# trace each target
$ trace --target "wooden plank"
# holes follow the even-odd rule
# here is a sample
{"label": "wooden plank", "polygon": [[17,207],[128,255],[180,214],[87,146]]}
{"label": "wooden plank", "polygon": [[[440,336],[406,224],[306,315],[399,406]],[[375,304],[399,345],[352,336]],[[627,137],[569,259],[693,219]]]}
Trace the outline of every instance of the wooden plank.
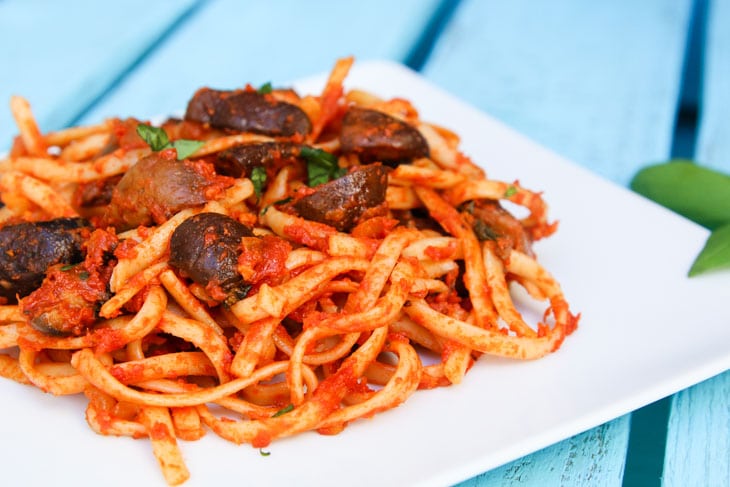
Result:
{"label": "wooden plank", "polygon": [[[669,420],[665,458],[664,486],[707,485],[727,485],[730,481],[730,460],[727,455],[730,450],[730,372],[726,372],[673,396]],[[730,62],[730,3],[722,0],[716,0],[708,3],[708,18],[699,129],[699,134],[695,158],[700,163],[730,174]]]}
{"label": "wooden plank", "polygon": [[24,0],[4,0],[0,6],[0,64],[4,68],[0,80],[0,153],[8,148],[12,137],[17,131],[8,108],[8,100],[12,94],[24,96],[29,100],[43,130],[53,130],[65,126],[107,89],[109,85],[123,73],[183,15],[197,3],[192,0],[170,0],[151,2],[144,0],[132,0],[125,2],[28,2]]}
{"label": "wooden plank", "polygon": [[[623,473],[622,465],[612,457],[615,450],[605,445],[627,444],[629,429],[629,416],[625,415],[617,420],[609,422],[550,447],[541,450],[533,454],[509,463],[501,467],[487,472],[460,484],[460,487],[475,486],[512,486],[549,485],[612,486],[621,485]],[[590,462],[584,462],[588,450],[592,456]]]}
{"label": "wooden plank", "polygon": [[663,485],[680,487],[691,485],[721,486],[730,483],[730,461],[727,456],[730,449],[730,432],[727,425],[730,420],[730,372],[726,372],[678,393],[673,398],[668,427],[663,480]]}
{"label": "wooden plank", "polygon": [[329,71],[338,57],[353,55],[358,59],[388,59],[402,61],[409,55],[440,4],[439,0],[407,0],[399,3],[396,9],[389,0],[376,0],[368,2],[332,2],[325,0],[302,2],[287,0],[275,2],[240,2],[233,0],[221,0],[207,4],[193,20],[185,25],[83,120],[94,121],[112,115],[148,117],[183,110],[192,93],[201,86],[224,88],[242,87],[246,82],[257,86],[271,80],[276,85],[316,73]]}
{"label": "wooden plank", "polygon": [[703,75],[703,88],[699,127],[699,133],[695,159],[699,162],[730,174],[730,103],[730,2],[716,0],[710,2],[708,8],[708,23],[706,35],[705,67]]}
{"label": "wooden plank", "polygon": [[536,3],[526,0],[506,1],[464,1],[423,69],[427,77],[544,145],[618,183],[626,184],[639,167],[665,158],[669,155],[691,0],[634,2],[630,0],[598,3],[569,0]]}
{"label": "wooden plank", "polygon": [[[526,0],[506,2],[469,0],[462,3],[436,45],[423,71],[428,78],[550,148],[620,184],[626,184],[638,168],[649,163],[669,158],[681,76],[684,47],[692,0],[677,2],[634,2],[627,0],[597,4],[574,0],[537,3]],[[502,485],[621,485],[623,478],[630,423],[627,415],[465,482],[462,487]]]}

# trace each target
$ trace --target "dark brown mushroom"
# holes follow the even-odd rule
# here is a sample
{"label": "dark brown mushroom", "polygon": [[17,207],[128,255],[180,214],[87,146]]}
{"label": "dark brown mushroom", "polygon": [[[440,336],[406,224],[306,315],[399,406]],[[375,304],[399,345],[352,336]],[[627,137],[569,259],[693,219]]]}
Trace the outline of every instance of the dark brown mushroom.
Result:
{"label": "dark brown mushroom", "polygon": [[271,96],[253,91],[238,90],[234,91],[224,91],[202,88],[197,91],[189,102],[184,119],[207,124],[215,128],[256,133],[273,136],[281,136],[306,135],[311,131],[312,125],[306,113],[297,106],[286,102],[277,100]]}
{"label": "dark brown mushroom", "polygon": [[237,270],[242,237],[253,237],[252,229],[225,215],[214,213],[200,213],[189,218],[177,227],[170,238],[170,265],[181,271],[184,276],[205,287],[214,298],[223,300],[230,298],[243,297],[248,287]]}
{"label": "dark brown mushroom", "polygon": [[106,214],[107,223],[123,230],[153,223],[161,224],[181,210],[206,203],[205,191],[211,183],[185,161],[177,161],[172,150],[153,153],[141,159],[126,172],[113,191],[111,201]]}
{"label": "dark brown mushroom", "polygon": [[387,164],[394,165],[417,158],[429,156],[429,148],[426,140],[416,128],[401,120],[379,111],[357,107],[352,107],[347,110],[342,121],[340,136],[341,150],[346,153],[356,153],[364,163],[379,161]]}
{"label": "dark brown mushroom", "polygon": [[294,202],[293,207],[303,218],[330,225],[341,231],[350,231],[367,210],[382,205],[384,201],[388,182],[388,169],[379,164],[362,166],[339,178],[316,187],[314,192]]}
{"label": "dark brown mushroom", "polygon": [[250,177],[254,167],[278,167],[296,163],[299,159],[300,145],[289,142],[265,142],[246,144],[232,147],[219,153],[214,163],[217,172],[224,175],[234,177]]}
{"label": "dark brown mushroom", "polygon": [[10,303],[16,303],[16,296],[24,297],[40,286],[48,268],[56,264],[74,264],[83,261],[82,246],[84,238],[91,230],[89,223],[82,218],[61,218],[40,222],[30,222],[8,225],[0,229],[0,295]]}
{"label": "dark brown mushroom", "polygon": [[22,300],[21,307],[29,322],[36,330],[51,336],[81,336],[97,322],[100,305],[112,296],[108,288],[108,281],[111,274],[112,266],[108,266],[89,272],[83,264],[71,267],[57,265],[50,269],[41,286],[27,297]]}

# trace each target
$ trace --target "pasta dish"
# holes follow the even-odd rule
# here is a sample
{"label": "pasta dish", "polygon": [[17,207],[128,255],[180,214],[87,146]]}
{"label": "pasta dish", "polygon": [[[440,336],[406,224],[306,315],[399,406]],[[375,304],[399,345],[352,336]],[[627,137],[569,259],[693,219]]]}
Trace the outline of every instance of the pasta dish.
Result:
{"label": "pasta dish", "polygon": [[[537,260],[532,243],[557,231],[541,194],[514,182],[493,180],[461,150],[458,134],[420,118],[417,108],[405,98],[384,99],[364,90],[344,88],[353,58],[337,60],[320,94],[305,94],[268,84],[229,90],[199,89],[188,102],[184,116],[156,123],[127,117],[42,133],[25,98],[13,97],[10,106],[19,132],[8,155],[0,164],[0,375],[55,395],[83,394],[87,399],[86,421],[97,434],[149,438],[167,484],[177,485],[190,478],[178,440],[196,440],[211,432],[229,441],[263,449],[276,439],[312,430],[329,436],[340,432],[351,422],[396,408],[417,391],[459,384],[482,354],[521,360],[537,359],[557,350],[579,324],[555,278]],[[544,314],[537,324],[526,322],[516,296],[541,304]]]}

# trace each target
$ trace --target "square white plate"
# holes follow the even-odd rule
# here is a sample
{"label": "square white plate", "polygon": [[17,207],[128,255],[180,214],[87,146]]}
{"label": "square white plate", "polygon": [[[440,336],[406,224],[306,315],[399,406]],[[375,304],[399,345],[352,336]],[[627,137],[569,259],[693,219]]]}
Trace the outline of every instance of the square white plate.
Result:
{"label": "square white plate", "polygon": [[[687,279],[686,272],[707,236],[707,231],[565,160],[433,86],[409,70],[389,62],[357,63],[347,81],[347,86],[362,88],[386,97],[399,96],[412,100],[424,119],[455,130],[462,138],[464,151],[485,168],[492,179],[519,180],[527,188],[543,191],[553,218],[561,221],[557,234],[535,246],[540,260],[561,283],[573,311],[583,314],[578,329],[556,353],[535,362],[519,362],[483,356],[458,386],[418,392],[399,408],[352,424],[336,437],[308,433],[272,443],[267,457],[248,445],[234,446],[210,433],[198,442],[180,442],[192,477],[185,486],[234,484],[259,485],[443,485],[458,482],[616,417],[730,368],[730,272]],[[0,384],[0,476],[7,485],[73,484],[78,485],[165,485],[147,441],[97,436],[84,423],[84,398],[58,398],[4,380]],[[324,76],[296,84],[303,94],[320,92]]]}

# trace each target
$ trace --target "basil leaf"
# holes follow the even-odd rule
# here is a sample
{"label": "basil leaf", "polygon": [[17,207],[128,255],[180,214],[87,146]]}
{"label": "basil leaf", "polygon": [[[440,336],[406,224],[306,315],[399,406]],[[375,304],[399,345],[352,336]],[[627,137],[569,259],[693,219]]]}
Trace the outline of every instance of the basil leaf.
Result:
{"label": "basil leaf", "polygon": [[182,160],[190,156],[203,146],[205,142],[185,139],[180,139],[170,142],[169,138],[164,129],[159,127],[155,127],[145,124],[138,124],[136,128],[137,133],[150,147],[154,152],[170,148],[176,148],[177,160]]}
{"label": "basil leaf", "polygon": [[327,182],[342,176],[346,173],[346,169],[338,167],[337,158],[332,154],[320,149],[304,146],[300,150],[300,154],[307,162],[308,186],[313,187]]}
{"label": "basil leaf", "polygon": [[696,258],[688,274],[691,277],[704,273],[710,270],[730,268],[730,222],[717,228],[712,232],[699,255]]}
{"label": "basil leaf", "polygon": [[177,159],[182,160],[190,156],[194,153],[201,147],[204,145],[204,142],[200,141],[184,139],[179,139],[172,142],[170,146],[176,149],[177,153]]}
{"label": "basil leaf", "polygon": [[270,82],[266,82],[256,91],[260,94],[268,94],[272,92],[273,90],[272,83]]}
{"label": "basil leaf", "polygon": [[287,197],[276,201],[266,206],[261,210],[260,215],[265,215],[268,210],[271,206],[278,205],[282,205],[290,202],[294,198],[290,197]]}
{"label": "basil leaf", "polygon": [[145,124],[138,124],[136,128],[136,132],[150,147],[154,151],[159,151],[170,146],[169,138],[163,128],[155,127]]}
{"label": "basil leaf", "polygon": [[473,225],[473,230],[477,239],[481,241],[490,240],[495,241],[499,236],[494,230],[481,220],[476,220]]}
{"label": "basil leaf", "polygon": [[647,167],[638,172],[630,183],[630,187],[635,191],[672,210],[710,229],[714,229],[725,223],[730,222],[730,176],[698,165],[689,160],[674,160],[669,162]]}
{"label": "basil leaf", "polygon": [[504,198],[509,198],[518,192],[515,186],[510,185],[505,191],[504,196]]}
{"label": "basil leaf", "polygon": [[265,168],[262,166],[257,166],[253,168],[251,176],[251,180],[253,184],[255,193],[258,199],[261,197],[263,189],[265,185],[267,177]]}
{"label": "basil leaf", "polygon": [[292,411],[294,408],[293,404],[290,404],[275,413],[271,416],[273,418],[281,416],[287,413]]}
{"label": "basil leaf", "polygon": [[264,449],[259,449],[259,452],[261,456],[268,456],[272,453],[270,451],[262,450]]}

